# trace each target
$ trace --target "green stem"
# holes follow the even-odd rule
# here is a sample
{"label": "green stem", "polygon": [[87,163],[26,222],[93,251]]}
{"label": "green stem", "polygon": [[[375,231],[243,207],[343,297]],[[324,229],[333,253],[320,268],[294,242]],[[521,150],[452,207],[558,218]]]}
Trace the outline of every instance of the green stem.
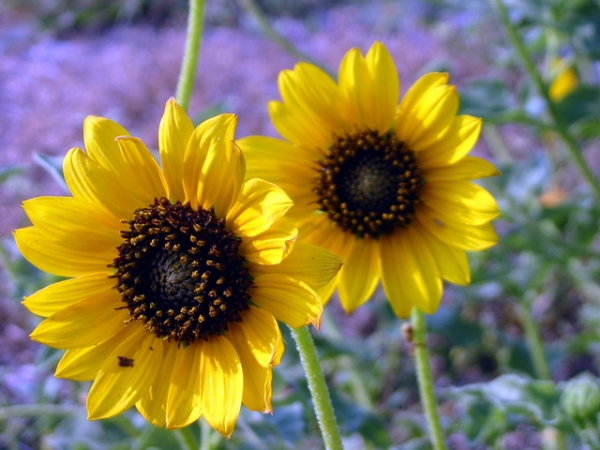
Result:
{"label": "green stem", "polygon": [[174,434],[179,444],[180,448],[187,450],[198,450],[199,446],[197,440],[194,435],[191,429],[192,425],[188,425],[187,427],[176,429]]}
{"label": "green stem", "polygon": [[212,446],[212,429],[210,425],[206,420],[202,420],[201,423],[200,449],[201,450],[211,450]]}
{"label": "green stem", "polygon": [[542,340],[536,323],[531,314],[529,302],[517,303],[517,311],[524,330],[526,342],[532,359],[535,373],[537,378],[541,380],[550,380],[551,378],[550,372],[545,353]]}
{"label": "green stem", "polygon": [[314,343],[309,331],[308,327],[304,326],[296,329],[290,328],[292,336],[295,340],[306,375],[321,433],[327,450],[342,450],[343,448],[339,431],[331,401]]}
{"label": "green stem", "polygon": [[413,307],[411,319],[413,330],[413,337],[417,376],[421,401],[422,405],[424,409],[429,427],[430,436],[435,450],[447,450],[447,446],[444,437],[433,387],[433,379],[429,362],[430,357],[426,339],[426,326],[424,314],[418,308]]}
{"label": "green stem", "polygon": [[547,110],[553,123],[554,130],[562,140],[566,146],[572,160],[577,167],[581,175],[588,183],[591,187],[595,195],[600,199],[600,180],[597,179],[590,167],[585,160],[578,144],[568,130],[567,126],[562,119],[555,104],[550,97],[548,90],[540,74],[525,47],[521,38],[509,19],[507,10],[503,0],[495,0],[496,5],[504,28],[512,45],[514,48],[525,70],[533,82],[546,105]]}
{"label": "green stem", "polygon": [[188,109],[189,103],[193,89],[195,76],[196,74],[204,20],[204,12],[205,0],[190,0],[190,9],[188,19],[188,24],[185,50],[177,88],[176,99],[179,104],[184,110]]}

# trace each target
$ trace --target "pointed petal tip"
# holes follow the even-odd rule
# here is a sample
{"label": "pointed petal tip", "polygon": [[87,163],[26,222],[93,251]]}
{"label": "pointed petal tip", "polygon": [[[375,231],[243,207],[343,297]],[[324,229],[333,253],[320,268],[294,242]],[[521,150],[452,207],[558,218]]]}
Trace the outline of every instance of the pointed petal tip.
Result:
{"label": "pointed petal tip", "polygon": [[322,321],[322,317],[323,313],[321,312],[315,319],[310,321],[310,324],[314,326],[317,331],[320,331],[320,329]]}

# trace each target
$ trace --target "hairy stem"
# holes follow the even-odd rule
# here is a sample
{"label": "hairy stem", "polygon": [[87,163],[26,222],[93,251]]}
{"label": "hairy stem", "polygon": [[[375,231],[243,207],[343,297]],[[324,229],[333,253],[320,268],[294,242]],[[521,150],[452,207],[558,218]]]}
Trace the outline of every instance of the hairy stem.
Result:
{"label": "hairy stem", "polygon": [[308,328],[307,326],[295,329],[291,328],[291,333],[295,340],[306,375],[321,433],[327,450],[342,450],[343,448],[339,431],[329,393],[319,361],[316,349]]}

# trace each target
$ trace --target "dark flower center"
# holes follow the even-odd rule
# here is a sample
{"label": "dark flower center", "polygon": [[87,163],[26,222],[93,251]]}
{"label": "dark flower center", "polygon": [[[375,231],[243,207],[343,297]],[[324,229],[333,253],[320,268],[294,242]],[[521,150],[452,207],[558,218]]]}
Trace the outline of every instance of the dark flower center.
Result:
{"label": "dark flower center", "polygon": [[172,204],[164,197],[148,207],[136,210],[132,220],[122,221],[129,225],[129,230],[120,232],[125,242],[118,247],[119,255],[111,266],[116,268],[117,287],[130,314],[129,322],[135,320],[143,322],[147,330],[166,340],[174,340],[186,346],[194,341],[225,333],[228,323],[241,321],[240,313],[249,308],[250,296],[247,292],[252,283],[245,258],[237,254],[241,240],[225,229],[224,219],[216,219],[214,210],[194,209],[179,202]]}
{"label": "dark flower center", "polygon": [[325,157],[320,161],[313,189],[317,195],[320,209],[328,214],[331,220],[344,230],[352,233],[361,238],[378,238],[383,235],[392,234],[397,228],[406,227],[411,221],[414,214],[416,205],[419,201],[419,192],[424,182],[416,165],[414,153],[400,142],[393,132],[381,134],[373,129],[340,136],[336,136]]}

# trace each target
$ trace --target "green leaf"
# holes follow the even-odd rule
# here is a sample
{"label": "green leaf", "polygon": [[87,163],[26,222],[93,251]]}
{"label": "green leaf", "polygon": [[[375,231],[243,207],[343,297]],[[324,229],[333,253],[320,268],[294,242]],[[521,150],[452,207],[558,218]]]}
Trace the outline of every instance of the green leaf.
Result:
{"label": "green leaf", "polygon": [[520,427],[528,425],[541,431],[543,428],[560,426],[563,422],[559,406],[560,392],[552,381],[537,380],[521,375],[510,374],[501,376],[489,382],[477,383],[448,389],[447,392],[464,408],[465,412],[460,423],[456,426],[458,431],[464,431],[470,439],[489,448],[493,448],[502,437]]}

